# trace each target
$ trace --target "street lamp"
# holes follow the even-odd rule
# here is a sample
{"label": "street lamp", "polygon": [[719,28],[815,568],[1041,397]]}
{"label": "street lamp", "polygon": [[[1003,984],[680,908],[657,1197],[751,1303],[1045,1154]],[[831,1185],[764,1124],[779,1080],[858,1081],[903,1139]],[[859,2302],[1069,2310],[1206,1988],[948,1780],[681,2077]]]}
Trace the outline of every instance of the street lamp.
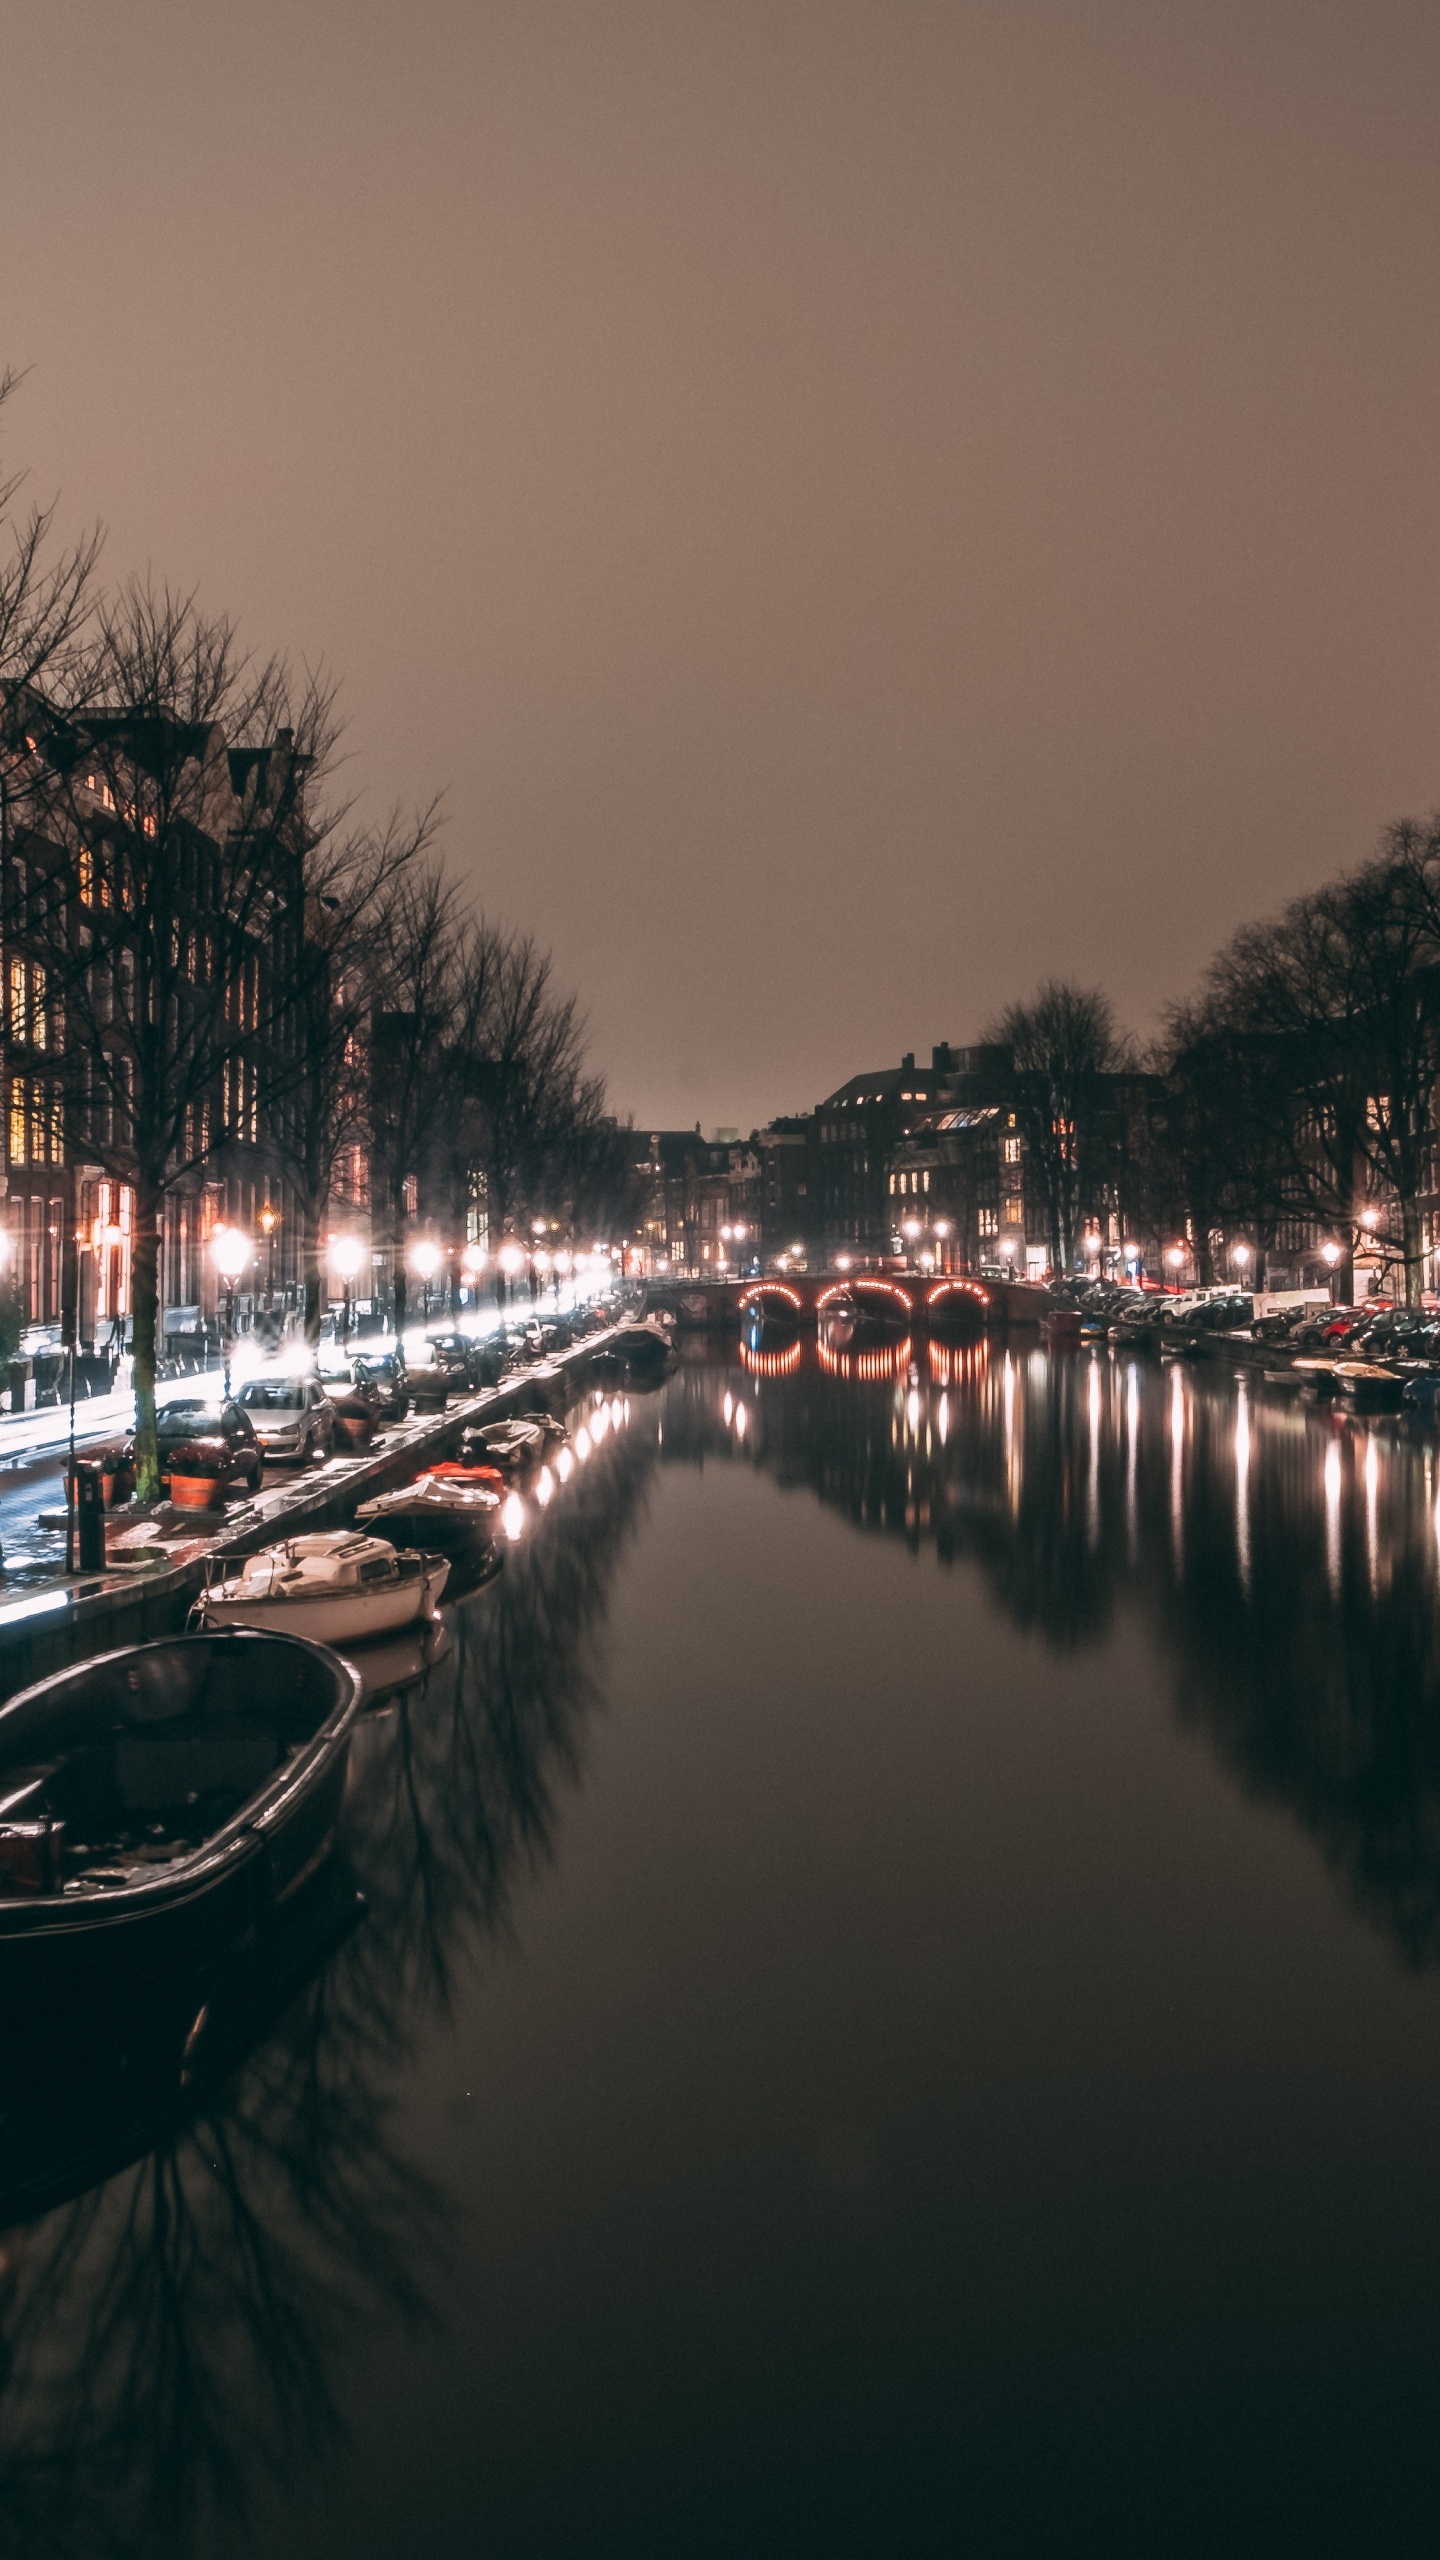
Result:
{"label": "street lamp", "polygon": [[352,1284],[362,1265],[365,1249],[360,1240],[352,1236],[341,1236],[332,1239],[329,1248],[329,1259],[331,1267],[341,1279],[343,1288],[342,1345],[348,1344],[351,1318],[351,1300]]}
{"label": "street lamp", "polygon": [[921,1226],[919,1220],[911,1217],[902,1222],[902,1231],[908,1248],[907,1259],[911,1258],[914,1246],[921,1233]]}
{"label": "street lamp", "polygon": [[239,1282],[253,1257],[254,1247],[251,1239],[240,1229],[224,1225],[217,1228],[211,1240],[211,1254],[226,1291],[226,1320],[223,1339],[223,1371],[224,1393],[227,1403],[231,1393],[231,1369],[235,1324],[235,1300]]}
{"label": "street lamp", "polygon": [[1338,1243],[1331,1241],[1325,1244],[1322,1249],[1322,1257],[1333,1271],[1341,1258],[1342,1249]]}
{"label": "street lamp", "polygon": [[1178,1274],[1183,1264],[1185,1257],[1184,1248],[1178,1245],[1173,1245],[1166,1251],[1166,1261],[1172,1272]]}
{"label": "street lamp", "polygon": [[259,1223],[266,1241],[267,1255],[266,1293],[267,1307],[273,1306],[274,1286],[275,1240],[282,1221],[281,1214],[267,1197],[259,1214]]}
{"label": "street lamp", "polygon": [[408,1257],[409,1266],[422,1283],[423,1299],[422,1323],[429,1319],[429,1287],[440,1267],[442,1256],[439,1246],[431,1239],[422,1238],[411,1247]]}
{"label": "street lamp", "polygon": [[733,1234],[736,1245],[737,1274],[743,1277],[743,1246],[748,1230],[744,1221],[734,1223]]}
{"label": "street lamp", "polygon": [[936,1261],[942,1269],[946,1267],[945,1243],[951,1232],[951,1223],[944,1218],[936,1218],[933,1230],[936,1241]]}
{"label": "street lamp", "polygon": [[512,1290],[515,1281],[523,1270],[525,1261],[524,1249],[514,1237],[507,1237],[499,1247],[496,1257],[498,1279],[497,1298],[502,1304],[505,1284],[509,1283]]}
{"label": "street lamp", "polygon": [[1232,1259],[1239,1269],[1242,1279],[1251,1259],[1251,1250],[1248,1245],[1242,1242],[1235,1245],[1232,1249]]}

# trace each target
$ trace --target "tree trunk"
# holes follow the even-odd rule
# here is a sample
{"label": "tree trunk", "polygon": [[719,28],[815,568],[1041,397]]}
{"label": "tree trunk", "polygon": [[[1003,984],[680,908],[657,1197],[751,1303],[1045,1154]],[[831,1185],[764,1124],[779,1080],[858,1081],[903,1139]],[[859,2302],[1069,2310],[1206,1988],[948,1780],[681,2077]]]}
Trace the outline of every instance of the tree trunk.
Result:
{"label": "tree trunk", "polygon": [[135,1405],[135,1476],[137,1501],[149,1504],[160,1497],[156,1427],[156,1369],[159,1295],[160,1186],[142,1176],[137,1182],[131,1258],[131,1284]]}
{"label": "tree trunk", "polygon": [[1419,1307],[1423,1293],[1423,1236],[1418,1202],[1412,1190],[1407,1190],[1401,1201],[1404,1248],[1405,1303],[1410,1307]]}
{"label": "tree trunk", "polygon": [[320,1241],[323,1207],[312,1194],[301,1206],[302,1225],[301,1256],[304,1297],[304,1338],[313,1348],[319,1341],[325,1305],[324,1279]]}
{"label": "tree trunk", "polygon": [[391,1263],[394,1330],[398,1341],[406,1327],[408,1295],[404,1243],[404,1228],[403,1213],[397,1208],[391,1217],[392,1240]]}

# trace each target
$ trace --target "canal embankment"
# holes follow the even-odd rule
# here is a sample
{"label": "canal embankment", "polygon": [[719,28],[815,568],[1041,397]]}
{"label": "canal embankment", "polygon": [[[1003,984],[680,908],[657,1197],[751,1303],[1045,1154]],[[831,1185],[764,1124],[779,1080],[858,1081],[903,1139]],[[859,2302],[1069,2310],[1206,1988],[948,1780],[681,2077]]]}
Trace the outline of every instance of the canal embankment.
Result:
{"label": "canal embankment", "polygon": [[[107,1565],[94,1573],[0,1575],[0,1696],[8,1695],[83,1656],[169,1634],[184,1621],[214,1558],[240,1558],[278,1538],[342,1521],[363,1499],[401,1483],[453,1448],[466,1427],[535,1409],[556,1370],[572,1393],[582,1391],[590,1366],[611,1340],[608,1330],[511,1373],[497,1385],[448,1401],[443,1411],[411,1416],[384,1429],[367,1450],[343,1453],[282,1483],[267,1483],[255,1498],[206,1515],[204,1531],[166,1505],[153,1515],[127,1507],[107,1514]],[[132,1536],[149,1550],[163,1546],[164,1557],[126,1565],[123,1544]]]}

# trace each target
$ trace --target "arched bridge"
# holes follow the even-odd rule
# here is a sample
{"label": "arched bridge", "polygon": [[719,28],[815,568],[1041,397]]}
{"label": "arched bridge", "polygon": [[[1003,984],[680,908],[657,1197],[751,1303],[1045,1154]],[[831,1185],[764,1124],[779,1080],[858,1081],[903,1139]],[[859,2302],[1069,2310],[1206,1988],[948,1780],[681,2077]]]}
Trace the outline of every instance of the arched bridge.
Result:
{"label": "arched bridge", "polygon": [[734,1330],[747,1316],[802,1326],[849,1302],[884,1319],[916,1326],[969,1322],[994,1327],[1038,1323],[1048,1301],[1042,1289],[1024,1283],[942,1275],[834,1271],[808,1275],[769,1275],[746,1281],[651,1282],[647,1289],[647,1304],[670,1309],[683,1329]]}

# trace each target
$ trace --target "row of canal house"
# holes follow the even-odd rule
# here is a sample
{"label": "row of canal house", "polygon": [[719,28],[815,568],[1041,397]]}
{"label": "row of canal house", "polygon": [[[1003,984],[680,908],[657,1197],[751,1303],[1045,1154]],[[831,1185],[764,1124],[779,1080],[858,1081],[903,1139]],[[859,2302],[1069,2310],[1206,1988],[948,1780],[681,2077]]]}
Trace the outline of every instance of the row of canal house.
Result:
{"label": "row of canal house", "polygon": [[[130,1312],[135,1192],[125,1097],[132,1089],[138,935],[127,923],[139,904],[135,873],[160,825],[145,812],[146,796],[183,766],[190,776],[182,853],[166,835],[176,867],[176,968],[202,986],[214,947],[218,886],[238,876],[233,847],[266,795],[291,786],[292,739],[283,729],[269,748],[232,749],[213,726],[180,737],[171,722],[154,750],[100,713],[59,733],[69,765],[56,789],[57,731],[35,696],[8,704],[0,744],[0,1277],[16,1289],[24,1322],[60,1325],[70,1263],[82,1345],[117,1343]],[[160,1229],[162,1332],[180,1336],[216,1322],[218,1277],[210,1245],[219,1225],[243,1226],[258,1248],[241,1309],[295,1299],[299,1277],[300,1226],[285,1169],[285,1104],[266,1105],[275,1061],[242,1058],[243,1006],[258,1008],[266,973],[285,964],[281,936],[292,927],[297,904],[278,875],[249,905],[240,933],[252,947],[235,968],[235,1033],[211,1086],[195,1091],[171,1158]],[[267,1038],[273,1045],[280,1016],[267,1004]],[[269,860],[283,868],[284,846],[271,846]]]}
{"label": "row of canal house", "polygon": [[808,1114],[779,1118],[742,1140],[735,1130],[636,1132],[636,1159],[645,1205],[636,1240],[640,1262],[651,1271],[711,1277],[762,1262],[827,1267],[843,1256],[873,1260],[929,1252],[946,1268],[1013,1267],[1018,1274],[1045,1268],[1050,1258],[1044,1215],[1026,1178],[1022,1141],[1005,1097],[1005,1052],[940,1044],[924,1068],[908,1053],[897,1066],[856,1074]]}

